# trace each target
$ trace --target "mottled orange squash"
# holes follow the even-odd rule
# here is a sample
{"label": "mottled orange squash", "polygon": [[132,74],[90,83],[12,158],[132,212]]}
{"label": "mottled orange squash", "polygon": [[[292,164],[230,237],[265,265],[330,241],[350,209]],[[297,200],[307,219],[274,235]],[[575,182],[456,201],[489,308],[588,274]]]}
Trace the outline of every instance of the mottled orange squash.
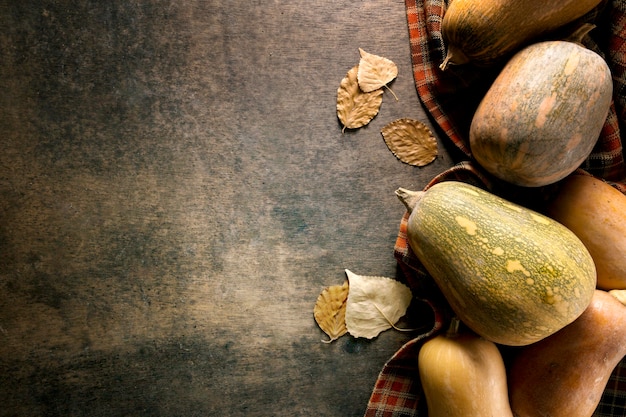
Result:
{"label": "mottled orange squash", "polygon": [[469,134],[471,153],[478,163],[493,175],[512,184],[528,187],[536,187],[555,183],[575,171],[590,154],[599,137],[611,104],[613,87],[610,70],[601,56],[576,43],[567,41],[549,41],[530,45],[513,56],[503,69],[485,95],[473,116]]}

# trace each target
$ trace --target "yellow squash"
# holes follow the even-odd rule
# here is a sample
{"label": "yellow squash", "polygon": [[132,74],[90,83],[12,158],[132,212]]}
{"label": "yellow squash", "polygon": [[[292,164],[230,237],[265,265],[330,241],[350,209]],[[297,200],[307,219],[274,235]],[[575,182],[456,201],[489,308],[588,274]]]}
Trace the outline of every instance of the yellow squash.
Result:
{"label": "yellow squash", "polygon": [[513,417],[509,404],[505,366],[501,355],[495,344],[469,332],[457,333],[455,326],[459,322],[454,321],[447,335],[439,335],[428,341],[421,347],[418,357],[418,365],[420,378],[426,399],[429,417]]}

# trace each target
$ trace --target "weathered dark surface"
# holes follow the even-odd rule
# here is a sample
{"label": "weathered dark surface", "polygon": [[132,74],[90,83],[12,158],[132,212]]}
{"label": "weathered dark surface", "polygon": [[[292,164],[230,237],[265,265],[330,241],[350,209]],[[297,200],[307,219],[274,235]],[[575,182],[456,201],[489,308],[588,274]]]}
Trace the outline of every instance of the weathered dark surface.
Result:
{"label": "weathered dark surface", "polygon": [[[372,342],[345,336],[333,344],[323,344],[311,310],[322,288],[343,282],[345,267],[357,273],[396,276],[393,246],[403,208],[392,192],[399,186],[419,188],[451,163],[445,151],[432,165],[419,169],[400,163],[386,147],[379,132],[383,125],[403,116],[427,121],[417,99],[412,77],[403,1],[127,1],[0,1],[0,194],[0,416],[361,416],[378,373],[387,359],[412,335],[388,330]],[[336,89],[346,72],[358,62],[358,47],[396,61],[400,74],[392,86],[400,101],[385,93],[381,112],[368,128],[342,134],[335,112]]]}

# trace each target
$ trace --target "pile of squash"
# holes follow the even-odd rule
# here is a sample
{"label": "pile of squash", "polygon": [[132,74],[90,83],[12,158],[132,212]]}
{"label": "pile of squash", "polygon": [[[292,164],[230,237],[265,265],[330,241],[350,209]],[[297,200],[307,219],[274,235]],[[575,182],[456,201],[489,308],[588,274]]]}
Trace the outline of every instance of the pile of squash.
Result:
{"label": "pile of squash", "polygon": [[626,306],[610,293],[626,289],[626,196],[604,181],[576,171],[593,150],[608,113],[613,95],[611,73],[604,59],[572,38],[567,40],[539,40],[575,21],[598,5],[600,0],[564,0],[549,2],[534,0],[452,0],[443,18],[442,33],[448,54],[440,68],[444,72],[452,65],[492,66],[501,61],[502,69],[477,108],[470,127],[470,147],[475,161],[495,177],[517,187],[540,187],[554,184],[556,192],[542,210],[532,210],[472,185],[455,181],[441,182],[419,193],[400,188],[396,193],[408,209],[407,239],[411,248],[436,283],[455,314],[450,330],[425,342],[419,353],[419,372],[430,417],[512,416],[521,417],[549,416],[590,417],[596,409],[611,373],[626,353]]}

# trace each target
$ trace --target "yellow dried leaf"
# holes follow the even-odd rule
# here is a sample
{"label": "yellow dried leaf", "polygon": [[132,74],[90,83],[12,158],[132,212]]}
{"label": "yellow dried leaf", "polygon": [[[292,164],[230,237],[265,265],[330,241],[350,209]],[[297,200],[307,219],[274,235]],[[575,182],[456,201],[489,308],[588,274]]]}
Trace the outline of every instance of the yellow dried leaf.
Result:
{"label": "yellow dried leaf", "polygon": [[378,114],[382,101],[383,90],[378,90],[370,92],[363,92],[359,86],[357,80],[358,66],[355,66],[349,71],[341,82],[337,92],[337,114],[339,119],[345,128],[354,129],[361,127],[367,124]]}
{"label": "yellow dried leaf", "polygon": [[[380,89],[395,79],[398,74],[398,68],[394,62],[384,57],[369,53],[359,47],[360,57],[357,77],[360,88],[365,92],[369,92]],[[395,94],[390,90],[396,99]]]}
{"label": "yellow dried leaf", "polygon": [[317,301],[314,308],[314,317],[319,327],[329,336],[330,340],[322,342],[329,343],[339,338],[347,332],[345,321],[346,303],[349,288],[348,281],[345,281],[343,285],[337,285],[328,287],[323,290],[318,297]]}
{"label": "yellow dried leaf", "polygon": [[348,332],[355,337],[374,338],[381,332],[393,327],[406,313],[412,299],[412,292],[407,286],[396,280],[390,278],[375,276],[362,276],[346,270],[350,287],[346,304],[345,322]]}
{"label": "yellow dried leaf", "polygon": [[391,152],[399,159],[403,162],[415,166],[424,166],[434,161],[438,153],[438,147],[436,139],[428,127],[422,122],[415,120],[406,118],[402,118],[392,122],[385,126],[381,131],[384,140]]}

